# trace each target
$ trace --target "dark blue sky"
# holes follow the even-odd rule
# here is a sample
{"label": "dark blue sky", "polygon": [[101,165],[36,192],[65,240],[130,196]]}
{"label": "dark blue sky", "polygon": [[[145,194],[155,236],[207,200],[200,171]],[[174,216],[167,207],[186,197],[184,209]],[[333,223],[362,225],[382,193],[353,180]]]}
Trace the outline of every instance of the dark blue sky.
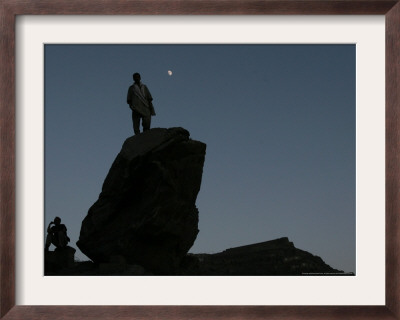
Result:
{"label": "dark blue sky", "polygon": [[[201,189],[197,201],[200,213],[199,234],[191,252],[215,253],[231,247],[271,240],[285,235],[299,248],[320,256],[332,267],[355,272],[355,45],[45,45],[45,227],[56,216],[60,216],[67,226],[73,247],[78,239],[81,223],[91,205],[97,200],[105,177],[124,140],[133,134],[131,114],[126,101],[127,90],[132,81],[132,73],[139,72],[152,93],[157,114],[152,120],[152,127],[170,127],[181,126],[190,131],[192,138],[208,144]],[[88,259],[78,250],[76,256],[83,260]]]}

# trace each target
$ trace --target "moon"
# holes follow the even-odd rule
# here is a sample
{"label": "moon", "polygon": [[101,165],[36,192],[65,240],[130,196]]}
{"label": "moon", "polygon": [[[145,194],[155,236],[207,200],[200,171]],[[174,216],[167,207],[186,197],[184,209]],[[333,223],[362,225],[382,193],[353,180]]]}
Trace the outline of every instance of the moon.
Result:
{"label": "moon", "polygon": [[171,70],[167,70],[169,71],[167,72],[169,76],[172,76],[172,71]]}

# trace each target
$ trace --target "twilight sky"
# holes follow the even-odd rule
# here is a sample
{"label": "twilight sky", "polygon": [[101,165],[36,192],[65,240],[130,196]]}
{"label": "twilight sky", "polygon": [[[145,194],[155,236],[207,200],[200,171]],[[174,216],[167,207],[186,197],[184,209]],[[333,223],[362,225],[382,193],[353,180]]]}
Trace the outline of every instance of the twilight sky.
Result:
{"label": "twilight sky", "polygon": [[124,140],[133,134],[131,113],[126,102],[127,89],[132,83],[132,73],[139,72],[152,93],[157,116],[152,118],[152,127],[183,127],[191,133],[191,138],[208,144],[201,189],[197,199],[200,232],[190,253],[216,253],[228,248],[276,239],[285,236],[298,248],[319,256],[333,268],[355,273],[355,45],[45,45],[45,214],[44,228],[58,215],[66,225],[71,241],[70,245],[77,249],[76,259],[87,260],[75,244],[79,237],[81,223],[91,205],[97,200],[105,177]]}

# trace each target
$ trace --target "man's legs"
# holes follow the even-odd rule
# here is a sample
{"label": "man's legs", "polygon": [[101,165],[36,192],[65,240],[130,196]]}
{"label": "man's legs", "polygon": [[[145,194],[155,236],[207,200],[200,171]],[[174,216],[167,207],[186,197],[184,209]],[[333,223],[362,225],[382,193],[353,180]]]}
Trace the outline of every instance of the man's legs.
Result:
{"label": "man's legs", "polygon": [[68,242],[67,236],[65,232],[63,231],[59,231],[58,234],[58,242],[59,246],[57,246],[62,248],[67,246]]}
{"label": "man's legs", "polygon": [[137,134],[141,133],[140,132],[140,120],[141,116],[138,112],[134,111],[132,111],[132,117],[134,133]]}
{"label": "man's legs", "polygon": [[146,117],[142,117],[142,121],[143,131],[146,131],[150,129],[151,121],[151,117],[150,115]]}

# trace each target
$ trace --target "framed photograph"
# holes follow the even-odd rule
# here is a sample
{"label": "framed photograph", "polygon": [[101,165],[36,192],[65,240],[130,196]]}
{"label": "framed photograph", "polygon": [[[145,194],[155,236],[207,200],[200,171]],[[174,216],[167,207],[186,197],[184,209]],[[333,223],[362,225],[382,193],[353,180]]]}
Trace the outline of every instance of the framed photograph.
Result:
{"label": "framed photograph", "polygon": [[[356,55],[362,55],[362,40],[356,45],[351,43],[331,44],[276,44],[246,43],[237,36],[238,43],[176,44],[94,44],[88,43],[68,44],[45,42],[44,54],[45,88],[17,95],[34,97],[35,92],[45,92],[44,120],[45,134],[45,232],[47,240],[45,259],[45,275],[173,275],[234,276],[355,275],[356,205]],[[164,170],[152,170],[142,178],[134,174],[124,181],[138,181],[150,187],[146,192],[117,190],[109,192],[120,196],[97,199],[106,173],[123,142],[136,131],[131,144],[146,136],[148,142],[141,142],[141,147],[158,142],[154,137],[165,128],[181,127],[189,132],[193,145],[203,146],[207,152],[181,153],[177,169],[171,169],[167,155],[156,161]],[[120,97],[132,96],[133,65],[141,72],[137,76],[158,110],[151,118],[150,128],[132,128],[131,110]],[[150,208],[170,208],[155,217],[167,217],[168,224],[162,221],[120,225],[118,217],[133,214],[129,221],[137,221],[137,216],[154,216],[150,211],[140,209],[140,203],[151,202]],[[124,227],[130,235],[138,235],[145,228],[147,239],[153,238],[157,224],[169,225],[168,230],[175,230],[174,241],[166,232],[151,247],[136,237],[122,241]],[[99,223],[99,239],[90,244],[96,236],[82,232],[94,216],[103,215],[110,217],[107,224]],[[94,247],[98,252],[105,242],[115,244],[112,256],[120,255],[119,264],[93,254]],[[384,89],[382,85],[374,94],[382,99],[375,118],[384,119]],[[55,257],[60,256],[62,248],[70,254],[70,268],[56,262]],[[131,252],[154,252],[162,242],[171,244],[171,248],[163,248],[164,255],[155,252],[147,257],[144,253],[133,257]],[[189,242],[181,254],[173,255],[175,243]],[[293,246],[320,256],[324,262],[300,251],[293,251]],[[68,242],[59,243],[54,231],[62,228],[61,234]],[[86,255],[101,263],[100,269],[88,263]],[[375,137],[384,135],[384,126],[373,129]],[[121,241],[135,246],[135,251],[116,244]],[[137,18],[135,26],[125,25],[126,31],[140,28]],[[189,200],[176,190],[183,189],[192,195]],[[176,204],[182,202],[194,210],[182,210]],[[379,35],[383,38],[384,22],[381,18]],[[384,82],[382,74],[373,78],[379,84]],[[59,227],[54,224],[54,212],[60,218]],[[170,264],[162,261],[179,261],[183,255],[185,262]],[[150,180],[167,182],[163,188]],[[185,174],[187,156],[192,164]],[[118,209],[109,211],[105,202]],[[110,226],[112,222],[116,224],[117,235]],[[198,227],[190,222],[192,218],[199,221]],[[74,250],[78,265],[71,260]],[[20,32],[34,38],[29,30]],[[383,57],[383,46],[379,47],[378,54]],[[70,204],[65,206],[66,192]],[[51,240],[60,248],[54,250]],[[183,131],[171,129],[170,134]],[[369,60],[381,60],[377,55]],[[90,207],[90,216],[84,218]],[[327,249],[334,243],[336,249]]]}
{"label": "framed photograph", "polygon": [[[400,319],[399,292],[399,183],[398,163],[399,99],[400,6],[397,1],[142,1],[29,2],[5,0],[1,6],[1,172],[1,276],[0,317],[6,319],[188,319],[220,318],[225,319],[344,319]],[[121,98],[119,94],[106,103],[106,88],[117,71],[131,78],[138,65],[144,69],[142,78],[152,92],[157,116],[151,126],[173,127],[175,122],[189,130],[193,139],[211,143],[209,156],[213,156],[212,148],[225,149],[225,156],[209,163],[205,179],[223,169],[213,164],[226,162],[233,151],[226,146],[230,131],[242,150],[253,155],[253,174],[238,173],[244,168],[233,163],[218,180],[232,186],[228,195],[237,194],[231,205],[244,212],[250,206],[256,211],[264,208],[263,195],[256,197],[257,188],[265,190],[267,175],[274,186],[268,189],[275,201],[282,204],[279,218],[267,228],[255,213],[247,212],[248,218],[232,216],[232,226],[222,226],[223,219],[216,221],[215,228],[231,234],[250,222],[250,233],[235,234],[236,246],[268,240],[274,227],[293,217],[284,213],[296,204],[303,217],[292,224],[292,230],[303,223],[303,230],[324,232],[326,242],[317,243],[322,249],[337,240],[343,252],[325,256],[332,268],[326,275],[304,271],[302,277],[294,277],[288,272],[260,274],[253,270],[235,274],[232,268],[221,267],[222,273],[189,273],[172,276],[158,263],[152,266],[166,273],[161,277],[136,269],[130,274],[106,274],[110,264],[101,266],[104,273],[89,277],[78,274],[43,273],[44,249],[43,212],[50,230],[55,215],[79,210],[71,190],[96,189],[85,185],[88,169],[74,165],[90,146],[94,159],[84,158],[86,168],[94,169],[107,150],[109,165],[119,151],[123,141],[137,130],[133,116],[123,125],[111,127],[110,122],[120,123],[123,111],[116,111],[112,117],[102,106]],[[270,87],[274,94],[256,93],[254,108],[260,116],[240,120],[240,102],[257,85]],[[319,174],[312,176],[316,187],[329,179],[331,189],[289,188],[292,176],[311,171],[309,159]],[[200,107],[212,99],[222,107],[210,121],[200,108],[183,109],[193,98]],[[252,140],[253,147],[275,144],[273,137],[285,130],[278,140],[281,158],[246,147],[245,141]],[[296,164],[291,172],[267,171],[257,177],[256,171],[285,160]],[[105,178],[96,172],[97,195],[82,191],[74,192],[93,204]],[[304,206],[293,195],[297,189],[299,200],[307,194],[322,198],[320,205]],[[78,247],[93,260],[99,259],[85,244],[85,233],[81,230]],[[88,74],[106,78],[104,90],[88,86],[93,80]],[[223,234],[216,233],[207,240],[225,248]],[[233,185],[251,179],[249,195]],[[320,209],[329,206],[320,222],[309,208]],[[140,56],[154,58],[135,63],[126,70],[121,67]],[[224,102],[213,90],[213,83],[224,95],[236,92]],[[187,90],[191,85],[209,92],[197,96]],[[287,109],[291,116],[284,116],[283,108],[297,103],[301,110]],[[331,276],[336,269],[347,271],[350,277]],[[129,82],[111,84],[126,93]],[[325,111],[314,109],[312,99],[318,99]],[[215,197],[219,188],[210,183],[207,188]],[[102,133],[116,131],[117,142]],[[73,227],[68,232],[74,243],[78,237]],[[92,92],[93,101],[83,99],[85,92]],[[215,127],[207,131],[200,127],[203,122]],[[268,116],[261,111],[264,104],[270,105]],[[154,83],[147,76],[162,73]],[[324,192],[336,193],[331,199],[324,198]],[[98,106],[96,117],[89,115],[94,106]],[[60,87],[73,93],[59,94]],[[79,157],[66,157],[74,150]],[[203,208],[213,202],[205,198]],[[226,122],[219,128],[218,118]],[[178,98],[183,107],[173,104]],[[88,141],[81,147],[79,139]],[[182,89],[177,99],[177,87]],[[296,142],[291,136],[296,131]]]}

